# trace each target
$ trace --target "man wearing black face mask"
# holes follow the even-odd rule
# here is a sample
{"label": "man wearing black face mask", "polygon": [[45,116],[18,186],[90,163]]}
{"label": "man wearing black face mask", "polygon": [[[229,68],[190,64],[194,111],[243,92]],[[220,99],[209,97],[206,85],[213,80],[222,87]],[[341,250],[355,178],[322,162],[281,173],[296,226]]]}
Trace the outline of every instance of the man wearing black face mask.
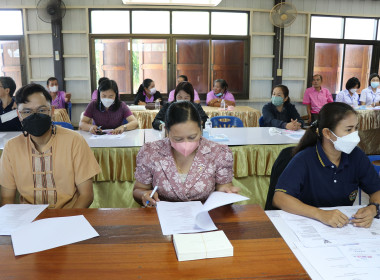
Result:
{"label": "man wearing black face mask", "polygon": [[0,161],[0,179],[2,204],[14,203],[16,190],[20,193],[20,202],[31,204],[49,204],[50,208],[88,208],[93,200],[92,178],[100,171],[99,165],[84,138],[74,131],[52,125],[51,117],[55,109],[51,106],[52,98],[45,88],[36,84],[29,84],[18,90],[16,94],[17,113],[22,125],[23,134],[8,141],[5,146]]}

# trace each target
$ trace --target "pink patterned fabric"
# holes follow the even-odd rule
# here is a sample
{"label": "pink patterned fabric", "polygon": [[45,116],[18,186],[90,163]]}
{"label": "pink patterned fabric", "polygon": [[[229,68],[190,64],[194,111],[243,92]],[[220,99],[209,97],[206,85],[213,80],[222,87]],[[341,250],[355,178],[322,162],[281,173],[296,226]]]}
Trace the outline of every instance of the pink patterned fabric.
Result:
{"label": "pink patterned fabric", "polygon": [[196,200],[205,201],[215,189],[216,184],[224,184],[232,182],[233,176],[233,155],[230,149],[225,145],[221,145],[201,137],[199,146],[188,174],[184,183],[182,183],[181,178],[177,170],[173,157],[169,137],[165,139],[153,142],[147,143],[140,149],[136,161],[135,179],[144,184],[150,184],[153,186],[158,186],[158,193],[160,200],[167,201],[189,201]]}

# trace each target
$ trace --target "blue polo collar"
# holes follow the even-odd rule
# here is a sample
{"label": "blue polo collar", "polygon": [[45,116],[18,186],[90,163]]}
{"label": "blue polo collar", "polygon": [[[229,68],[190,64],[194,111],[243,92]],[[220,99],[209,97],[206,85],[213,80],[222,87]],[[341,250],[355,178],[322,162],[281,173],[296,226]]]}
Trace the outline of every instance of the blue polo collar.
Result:
{"label": "blue polo collar", "polygon": [[[320,142],[321,141],[318,141],[316,147],[316,153],[319,161],[323,167],[328,168],[336,168],[336,165],[331,162],[326,155],[324,151]],[[337,169],[339,170],[349,165],[348,156],[349,155],[343,152],[341,154],[341,158],[339,166]]]}

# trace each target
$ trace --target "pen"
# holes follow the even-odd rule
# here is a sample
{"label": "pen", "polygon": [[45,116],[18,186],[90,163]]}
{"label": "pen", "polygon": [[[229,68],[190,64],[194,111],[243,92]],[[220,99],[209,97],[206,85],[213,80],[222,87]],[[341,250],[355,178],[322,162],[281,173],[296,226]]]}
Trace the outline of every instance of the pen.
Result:
{"label": "pen", "polygon": [[[155,186],[151,194],[150,193],[150,198],[152,198],[156,191],[157,191],[158,187],[159,186]],[[146,202],[146,205],[148,205],[150,201],[148,199]]]}

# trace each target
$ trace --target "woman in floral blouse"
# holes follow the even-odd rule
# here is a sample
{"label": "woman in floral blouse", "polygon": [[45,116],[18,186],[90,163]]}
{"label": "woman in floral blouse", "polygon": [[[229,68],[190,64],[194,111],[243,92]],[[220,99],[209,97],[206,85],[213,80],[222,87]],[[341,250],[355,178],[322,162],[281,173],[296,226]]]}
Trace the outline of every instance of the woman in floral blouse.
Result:
{"label": "woman in floral blouse", "polygon": [[[215,143],[202,137],[201,122],[200,116],[194,106],[189,102],[175,102],[169,108],[166,115],[165,124],[169,137],[155,142],[146,143],[140,150],[137,157],[135,176],[136,180],[133,193],[135,201],[145,206],[147,201],[149,206],[154,206],[157,201],[187,201],[196,200],[205,201],[213,191],[220,191],[237,193],[240,189],[232,185],[233,173],[233,156],[228,146]],[[158,186],[157,192],[150,198],[153,186]]]}

